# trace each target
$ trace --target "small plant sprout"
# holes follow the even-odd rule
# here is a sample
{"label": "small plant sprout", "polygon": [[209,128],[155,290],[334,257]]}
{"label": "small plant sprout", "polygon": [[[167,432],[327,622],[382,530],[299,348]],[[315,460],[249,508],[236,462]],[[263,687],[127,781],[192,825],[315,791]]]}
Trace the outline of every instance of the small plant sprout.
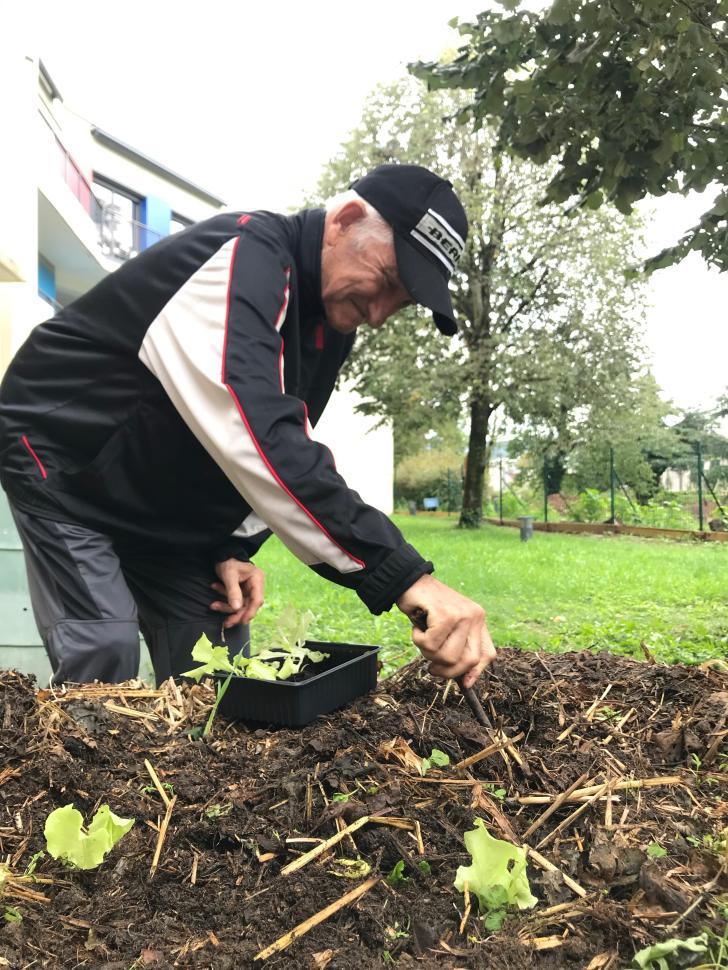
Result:
{"label": "small plant sprout", "polygon": [[40,861],[45,858],[45,853],[41,850],[32,855],[25,870],[24,875],[27,877],[32,877]]}
{"label": "small plant sprout", "polygon": [[667,856],[667,850],[657,842],[650,842],[647,847],[647,855],[651,858],[655,859]]}
{"label": "small plant sprout", "polygon": [[429,757],[422,760],[419,770],[421,775],[425,776],[432,766],[443,767],[450,765],[450,758],[446,753],[436,748],[433,748]]}
{"label": "small plant sprout", "polygon": [[6,905],[3,910],[3,918],[7,923],[21,922],[23,918],[19,910],[15,906]]}
{"label": "small plant sprout", "polygon": [[204,809],[204,813],[207,818],[211,820],[228,816],[231,814],[233,806],[229,801],[221,804],[215,803],[210,805]]}
{"label": "small plant sprout", "polygon": [[[151,784],[139,787],[142,794],[150,794],[152,795],[157,794],[157,789],[155,785]],[[170,796],[174,796],[174,788],[172,784],[168,782],[162,782],[161,784]]]}
{"label": "small plant sprout", "polygon": [[702,954],[708,950],[708,940],[706,932],[698,936],[684,940],[673,938],[645,948],[636,953],[634,957],[634,963],[642,970],[670,970],[670,963],[667,958],[681,951]]}
{"label": "small plant sprout", "polygon": [[464,838],[466,847],[472,857],[472,865],[458,867],[454,884],[456,889],[463,892],[466,882],[470,892],[477,896],[481,913],[485,918],[486,928],[492,931],[499,929],[510,908],[528,909],[536,905],[538,901],[531,893],[526,870],[526,856],[523,849],[505,841],[497,839],[490,835],[482,819],[475,818],[475,829],[466,832]]}
{"label": "small plant sprout", "polygon": [[83,816],[71,803],[50,813],[46,820],[44,830],[47,850],[53,858],[62,860],[79,869],[93,869],[99,866],[112,848],[133,826],[135,819],[124,819],[114,814],[107,805],[101,805],[86,830],[83,825]]}
{"label": "small plant sprout", "polygon": [[392,869],[386,880],[388,884],[394,888],[403,883],[409,880],[404,874],[405,864],[404,860],[400,859]]}

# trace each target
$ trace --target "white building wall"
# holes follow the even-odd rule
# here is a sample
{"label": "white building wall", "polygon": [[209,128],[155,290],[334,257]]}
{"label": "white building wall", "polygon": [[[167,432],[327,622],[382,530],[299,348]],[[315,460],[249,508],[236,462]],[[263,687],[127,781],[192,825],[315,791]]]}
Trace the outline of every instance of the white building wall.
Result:
{"label": "white building wall", "polygon": [[349,386],[334,392],[320,421],[314,430],[314,438],[328,446],[333,453],[337,469],[349,486],[359,493],[364,501],[389,515],[393,509],[393,482],[394,460],[393,435],[390,426],[374,427],[376,419],[357,413],[354,409],[360,397]]}
{"label": "white building wall", "polygon": [[0,159],[0,372],[4,370],[18,343],[16,336],[16,321],[24,321],[22,331],[27,333],[37,290],[37,190],[36,186],[37,138],[36,116],[38,95],[37,64],[23,55],[19,49],[10,46],[0,51],[0,89],[3,105],[2,129],[6,136],[3,140],[4,147]]}

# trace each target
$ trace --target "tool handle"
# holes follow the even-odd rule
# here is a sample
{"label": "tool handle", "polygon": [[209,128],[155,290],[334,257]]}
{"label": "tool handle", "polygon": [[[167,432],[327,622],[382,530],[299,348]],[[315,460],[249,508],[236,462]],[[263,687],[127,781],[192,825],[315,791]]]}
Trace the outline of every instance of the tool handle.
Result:
{"label": "tool handle", "polygon": [[[472,687],[465,687],[462,681],[463,677],[457,677],[456,681],[473,715],[480,724],[493,732],[493,727],[481,704],[480,700]],[[427,631],[428,622],[427,611],[417,607],[408,615],[413,625],[423,632]]]}

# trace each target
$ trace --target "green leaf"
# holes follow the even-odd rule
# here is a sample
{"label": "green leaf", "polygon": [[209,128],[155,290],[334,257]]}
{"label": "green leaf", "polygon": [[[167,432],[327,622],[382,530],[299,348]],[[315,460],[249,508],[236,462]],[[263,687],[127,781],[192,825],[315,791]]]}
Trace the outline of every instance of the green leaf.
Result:
{"label": "green leaf", "polygon": [[429,760],[432,764],[442,768],[450,764],[450,757],[444,752],[439,749],[433,748]]}
{"label": "green leaf", "polygon": [[658,842],[651,842],[647,848],[647,855],[651,858],[661,858],[667,856],[667,851]]}
{"label": "green leaf", "polygon": [[490,910],[495,899],[504,899],[507,904],[522,909],[532,908],[538,901],[531,893],[526,871],[526,856],[524,850],[510,843],[493,838],[486,828],[483,819],[475,818],[475,829],[465,833],[465,844],[472,857],[472,863],[469,867],[461,866],[457,870],[454,886],[462,892],[467,881],[470,892],[477,896],[483,910]]}
{"label": "green leaf", "polygon": [[181,676],[192,679],[199,683],[202,677],[220,672],[232,673],[235,669],[229,658],[229,651],[227,646],[214,646],[204,633],[192,649],[192,658],[202,665],[181,674]]}
{"label": "green leaf", "polygon": [[433,766],[442,767],[446,766],[450,764],[450,759],[448,755],[439,749],[432,749],[430,756],[422,760],[419,770],[422,776],[426,775],[427,771]]}
{"label": "green leaf", "polygon": [[386,881],[390,886],[394,887],[408,880],[404,875],[405,863],[403,860],[399,860],[395,865],[388,876]]}
{"label": "green leaf", "polygon": [[595,190],[586,197],[584,204],[587,209],[598,209],[601,205],[603,201],[603,193],[599,190]]}
{"label": "green leaf", "polygon": [[312,650],[304,646],[307,629],[314,615],[309,611],[300,611],[289,605],[282,612],[278,620],[275,645],[271,647],[262,646],[254,649],[251,658],[238,653],[230,660],[229,649],[226,645],[216,646],[203,634],[193,648],[192,657],[202,665],[180,675],[199,682],[204,676],[223,673],[238,674],[254,679],[273,681],[277,679],[285,680],[300,672],[306,662],[319,663],[330,655],[320,651]]}
{"label": "green leaf", "polygon": [[706,932],[683,941],[675,938],[647,947],[635,954],[634,961],[641,970],[651,970],[667,968],[668,964],[665,958],[681,950],[697,953],[705,953],[707,949],[708,938]]}
{"label": "green leaf", "polygon": [[278,672],[276,667],[257,658],[251,658],[243,671],[244,675],[249,678],[267,681],[275,681],[278,677]]}
{"label": "green leaf", "polygon": [[4,907],[3,914],[3,918],[7,923],[21,922],[23,918],[19,910],[15,907],[9,905]]}
{"label": "green leaf", "polygon": [[426,860],[418,860],[418,866],[419,870],[425,875],[431,875],[431,867],[430,863]]}
{"label": "green leaf", "polygon": [[708,212],[709,215],[723,216],[728,214],[728,192],[725,192],[718,196],[712,208]]}
{"label": "green leaf", "polygon": [[496,910],[487,913],[483,920],[486,929],[491,932],[496,932],[500,930],[504,921],[505,921],[507,914],[505,910]]}
{"label": "green leaf", "polygon": [[573,15],[573,4],[572,0],[554,0],[544,19],[550,24],[560,25],[569,23]]}
{"label": "green leaf", "polygon": [[130,830],[134,823],[135,819],[124,819],[111,812],[108,805],[102,805],[95,815],[86,832],[83,831],[83,817],[71,803],[51,812],[46,820],[44,831],[48,851],[53,858],[64,860],[81,869],[92,869],[100,865],[106,855],[121,838]]}

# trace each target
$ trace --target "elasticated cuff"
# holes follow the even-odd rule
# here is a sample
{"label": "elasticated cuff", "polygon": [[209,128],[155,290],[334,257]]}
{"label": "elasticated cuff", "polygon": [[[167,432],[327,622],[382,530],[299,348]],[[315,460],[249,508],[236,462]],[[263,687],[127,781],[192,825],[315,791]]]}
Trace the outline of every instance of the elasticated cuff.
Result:
{"label": "elasticated cuff", "polygon": [[239,539],[232,539],[227,542],[222,544],[214,549],[211,557],[214,565],[218,564],[232,558],[242,562],[250,562],[247,547],[243,545]]}
{"label": "elasticated cuff", "polygon": [[414,547],[408,544],[404,544],[391,553],[364,581],[357,589],[357,594],[371,612],[377,615],[389,610],[400,596],[422,575],[431,573],[435,570],[432,562],[424,560]]}

